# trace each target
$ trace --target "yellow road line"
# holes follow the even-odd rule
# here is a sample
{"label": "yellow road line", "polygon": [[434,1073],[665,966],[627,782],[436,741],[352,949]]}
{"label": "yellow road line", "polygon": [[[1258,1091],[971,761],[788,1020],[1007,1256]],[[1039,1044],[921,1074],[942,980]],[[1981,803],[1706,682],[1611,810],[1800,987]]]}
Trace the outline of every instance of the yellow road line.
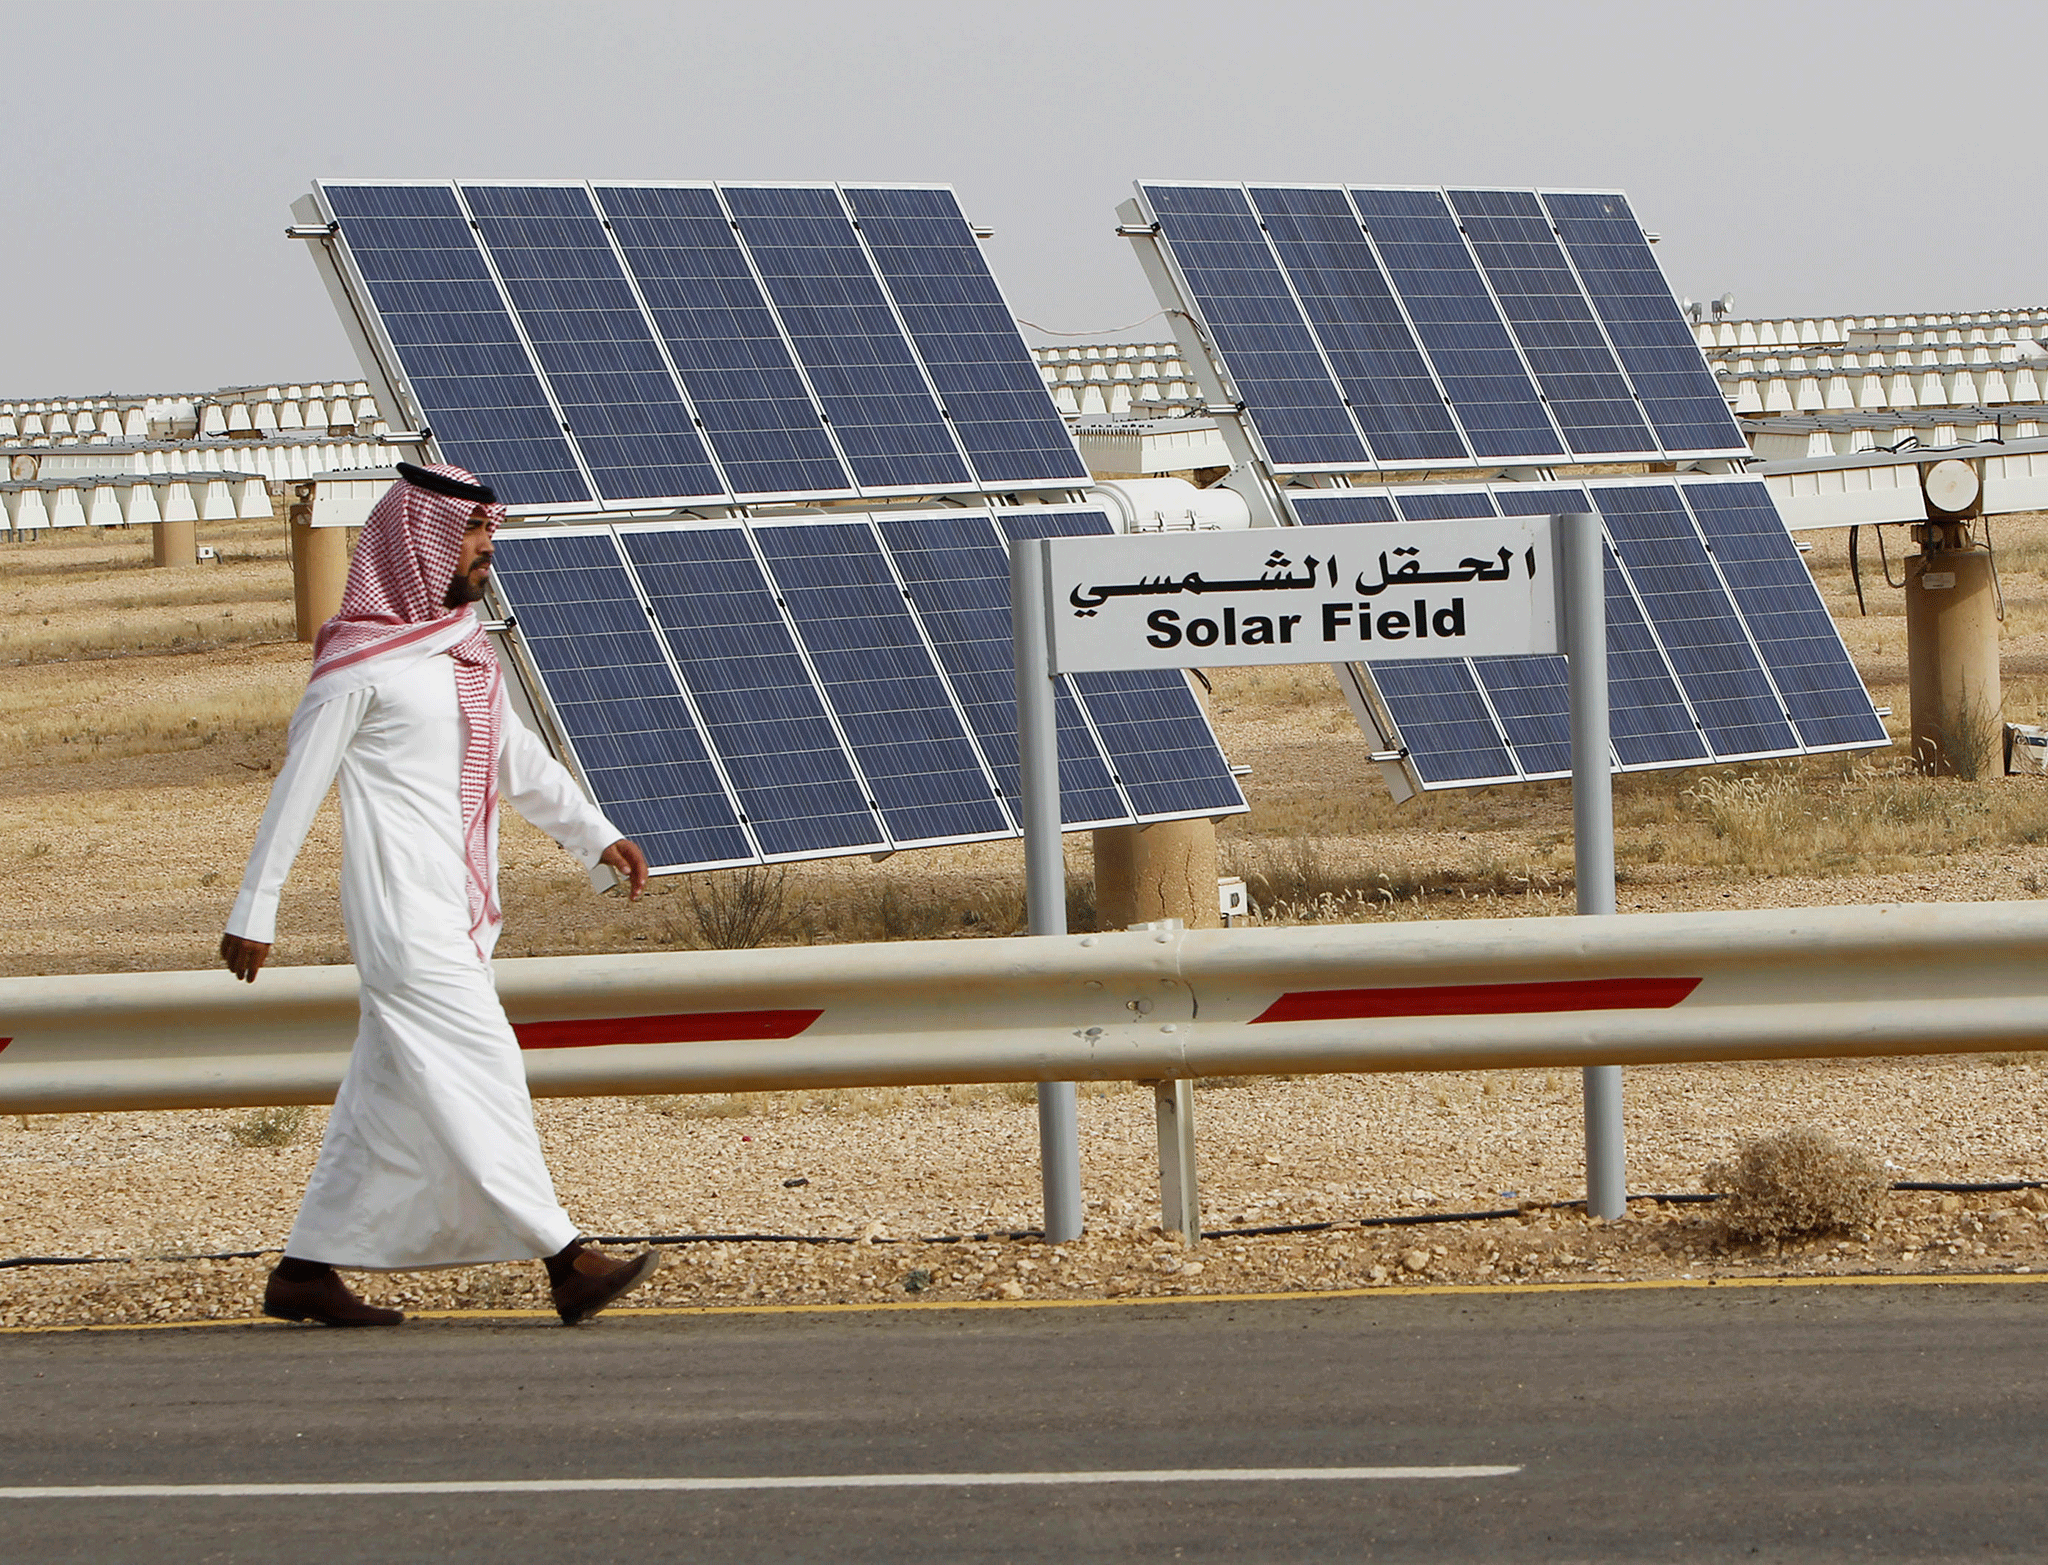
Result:
{"label": "yellow road line", "polygon": [[[616,1307],[606,1312],[609,1316],[638,1318],[799,1315],[949,1311],[1001,1311],[1115,1308],[1171,1305],[1312,1302],[1365,1298],[1530,1295],[1634,1291],[1666,1291],[1765,1288],[2048,1284],[2048,1273],[1993,1273],[1989,1274],[1875,1274],[1658,1279],[1477,1284],[1401,1284],[1332,1290],[1127,1296],[1109,1298],[914,1300],[834,1303]],[[286,1323],[262,1317],[157,1322],[0,1327],[0,1336],[237,1327],[279,1327]],[[407,1312],[410,1320],[463,1321],[535,1321],[555,1318],[552,1309],[421,1309]]]}

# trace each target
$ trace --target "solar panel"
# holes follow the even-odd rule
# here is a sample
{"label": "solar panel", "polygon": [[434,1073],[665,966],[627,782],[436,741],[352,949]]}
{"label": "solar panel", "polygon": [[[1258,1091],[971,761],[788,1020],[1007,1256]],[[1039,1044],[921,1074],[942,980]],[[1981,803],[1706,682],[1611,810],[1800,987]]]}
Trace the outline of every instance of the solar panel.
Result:
{"label": "solar panel", "polygon": [[[1064,675],[1078,694],[1112,764],[1113,770],[1140,819],[1164,819],[1232,813],[1245,808],[1242,794],[1218,748],[1206,716],[1177,669]],[[1005,534],[1012,542],[1028,538],[1106,535],[1114,530],[1104,511],[1031,507],[999,513]]]}
{"label": "solar panel", "polygon": [[600,495],[615,500],[668,496],[725,499],[726,483],[707,456],[702,440],[586,189],[580,186],[468,185],[461,190]]}
{"label": "solar panel", "polygon": [[1801,748],[1738,614],[1718,578],[1700,536],[1673,484],[1596,488],[1595,495],[1616,554],[1626,570],[1646,617],[1716,755],[1725,759],[1794,752]]}
{"label": "solar panel", "polygon": [[1575,456],[1653,452],[1658,444],[1635,404],[1633,394],[1551,228],[1549,217],[1532,191],[1453,190],[1449,198],[1506,319]]}
{"label": "solar panel", "polygon": [[890,844],[808,666],[743,531],[736,526],[684,527],[654,525],[621,529],[621,543],[766,859],[888,849]]}
{"label": "solar panel", "polygon": [[786,500],[1079,488],[1089,475],[950,190],[944,188],[539,182],[478,184],[321,182],[315,194],[336,219],[335,244],[318,249],[404,409],[432,431],[429,453],[470,466],[522,512],[680,509]]}
{"label": "solar panel", "polygon": [[1008,835],[1013,829],[926,643],[869,524],[863,519],[762,524],[750,529],[889,831],[898,846]]}
{"label": "solar panel", "polygon": [[1680,310],[1625,197],[1619,193],[1544,193],[1541,199],[1665,450],[1672,455],[1745,454],[1747,445],[1724,398],[1705,365],[1693,332]]}
{"label": "solar panel", "polygon": [[1425,787],[1517,780],[1521,774],[1477,685],[1469,659],[1430,659],[1399,662],[1369,662],[1365,665],[1398,728],[1412,766]]}
{"label": "solar panel", "polygon": [[1603,578],[1606,603],[1611,745],[1623,769],[1645,769],[1704,762],[1715,758],[1697,717],[1688,705],[1663,651],[1651,632],[1611,546],[1603,548]]}
{"label": "solar panel", "polygon": [[1490,495],[1483,490],[1469,491],[1419,489],[1413,492],[1397,491],[1394,496],[1401,518],[1406,521],[1492,517],[1499,514]]}
{"label": "solar panel", "polygon": [[[1281,492],[1302,524],[1599,511],[1620,551],[1604,548],[1611,738],[1617,768],[1635,770],[1883,745],[1887,735],[1765,487],[1753,480],[1701,475],[1674,480],[1604,479],[1579,488],[1506,483],[1483,487]],[[1570,775],[1568,667],[1561,656],[1528,656],[1363,665],[1418,781],[1429,788]]]}
{"label": "solar panel", "polygon": [[1442,193],[1434,190],[1353,190],[1351,196],[1462,424],[1474,454],[1480,460],[1564,458],[1567,453]]}
{"label": "solar panel", "polygon": [[829,187],[727,185],[721,191],[801,364],[859,483],[867,490],[924,490],[969,487],[973,479],[836,190]]}
{"label": "solar panel", "polygon": [[990,489],[1017,483],[1063,481],[1083,486],[1091,480],[1065,424],[1047,395],[1044,382],[951,190],[849,185],[843,194],[982,484]]}
{"label": "solar panel", "polygon": [[1429,367],[1344,193],[1338,189],[1252,187],[1249,194],[1374,458],[1381,464],[1469,461],[1469,453]]}
{"label": "solar panel", "polygon": [[1372,492],[1283,490],[1298,523],[1305,525],[1335,525],[1396,521],[1397,517],[1392,501],[1383,494]]}
{"label": "solar panel", "polygon": [[[1742,453],[1745,447],[1626,201],[1617,192],[1139,184],[1165,269],[1153,271],[1166,308],[1184,310],[1242,399],[1241,412],[1292,522],[1319,525],[1597,510],[1606,528],[1605,581],[1613,762],[1628,770],[1882,745],[1886,733],[1763,486],[1723,477],[1594,480],[1589,485],[1323,488],[1289,479],[1304,469],[1534,465]],[[1557,656],[1362,664],[1417,780],[1426,788],[1569,774],[1568,665]],[[1370,453],[1348,457],[1339,408],[1361,433]],[[1444,431],[1462,432],[1467,454],[1456,453]]]}
{"label": "solar panel", "polygon": [[[1007,555],[994,524],[984,512],[952,511],[935,514],[881,514],[874,521],[904,582],[910,601],[1006,799],[1021,797]],[[1108,763],[1064,680],[1054,687],[1063,825],[1071,829],[1127,824],[1134,816],[1117,787]]]}
{"label": "solar panel", "polygon": [[1238,394],[1268,463],[1280,472],[1591,461],[1742,454],[1746,446],[1624,197],[1616,192],[1139,183],[1173,282],[1167,308],[1187,310]]}
{"label": "solar panel", "polygon": [[1371,457],[1244,191],[1238,187],[1143,185],[1188,293],[1220,354],[1271,464],[1283,468],[1370,466]]}
{"label": "solar panel", "polygon": [[[531,692],[552,721],[598,802],[669,871],[1017,836],[1017,742],[1005,534],[985,511],[959,509],[729,523],[667,522],[501,529],[494,582]],[[1064,824],[1067,830],[1243,811],[1243,798],[1182,675],[1168,671],[1061,681],[1056,693]],[[1012,536],[1108,532],[1104,513],[1033,507],[1010,515]]]}
{"label": "solar panel", "polygon": [[736,495],[743,498],[850,493],[854,488],[715,189],[705,186],[606,186],[595,192],[682,382]]}
{"label": "solar panel", "polygon": [[323,187],[348,251],[397,359],[395,367],[410,388],[446,459],[487,477],[508,505],[587,505],[593,494],[453,190],[448,186],[340,185]]}
{"label": "solar panel", "polygon": [[1888,738],[1829,614],[1813,589],[1812,580],[1763,483],[1755,481],[1680,484],[1680,491],[1691,509],[1803,743],[1812,750],[1884,744]]}
{"label": "solar panel", "polygon": [[1536,655],[1472,659],[1473,675],[1497,718],[1521,771],[1530,778],[1569,775],[1572,765],[1569,708],[1569,680],[1567,660],[1560,656]]}
{"label": "solar panel", "polygon": [[608,818],[643,848],[655,869],[751,862],[757,854],[703,742],[703,738],[609,533],[504,529],[494,543],[494,584],[517,622],[520,643],[542,677],[575,768]]}

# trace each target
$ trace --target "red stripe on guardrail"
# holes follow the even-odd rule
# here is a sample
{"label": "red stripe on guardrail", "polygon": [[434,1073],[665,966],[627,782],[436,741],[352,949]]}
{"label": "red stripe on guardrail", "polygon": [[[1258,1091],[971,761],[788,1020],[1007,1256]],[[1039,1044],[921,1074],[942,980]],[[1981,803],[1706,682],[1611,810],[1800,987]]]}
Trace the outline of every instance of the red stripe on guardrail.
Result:
{"label": "red stripe on guardrail", "polygon": [[634,1044],[652,1044],[792,1038],[803,1032],[822,1015],[821,1009],[719,1012],[542,1022],[514,1024],[513,1030],[522,1049],[568,1048]]}
{"label": "red stripe on guardrail", "polygon": [[3,1052],[13,1041],[11,1037],[0,1037],[0,1052]]}
{"label": "red stripe on guardrail", "polygon": [[1286,1022],[1426,1016],[1492,1015],[1595,1010],[1671,1008],[1695,991],[1702,979],[1673,977],[1377,988],[1287,992],[1252,1020],[1252,1024]]}

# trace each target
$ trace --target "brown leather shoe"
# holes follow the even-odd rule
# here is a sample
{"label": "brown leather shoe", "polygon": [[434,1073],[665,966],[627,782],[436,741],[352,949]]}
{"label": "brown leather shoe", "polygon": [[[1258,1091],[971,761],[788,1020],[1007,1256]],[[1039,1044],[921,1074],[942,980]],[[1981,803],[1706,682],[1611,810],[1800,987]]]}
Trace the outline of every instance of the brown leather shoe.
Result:
{"label": "brown leather shoe", "polygon": [[330,1327],[394,1326],[405,1320],[402,1311],[368,1305],[354,1294],[330,1266],[319,1277],[293,1279],[280,1275],[284,1269],[281,1265],[269,1277],[263,1305],[264,1315],[292,1321],[310,1321]]}
{"label": "brown leather shoe", "polygon": [[575,1325],[591,1317],[652,1275],[660,1266],[660,1255],[652,1250],[616,1261],[576,1240],[557,1255],[546,1259],[553,1302],[564,1325]]}

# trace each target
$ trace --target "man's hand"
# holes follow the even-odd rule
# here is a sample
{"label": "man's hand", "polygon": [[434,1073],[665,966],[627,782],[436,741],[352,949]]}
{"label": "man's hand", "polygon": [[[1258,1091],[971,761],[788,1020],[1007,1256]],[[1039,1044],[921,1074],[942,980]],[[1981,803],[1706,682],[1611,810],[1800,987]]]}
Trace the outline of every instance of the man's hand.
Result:
{"label": "man's hand", "polygon": [[220,944],[220,953],[223,961],[236,978],[252,984],[273,948],[270,943],[247,940],[232,934],[224,934]]}
{"label": "man's hand", "polygon": [[629,900],[637,900],[644,890],[649,874],[648,865],[644,855],[635,843],[627,839],[619,839],[604,851],[599,860],[627,879],[629,883]]}

